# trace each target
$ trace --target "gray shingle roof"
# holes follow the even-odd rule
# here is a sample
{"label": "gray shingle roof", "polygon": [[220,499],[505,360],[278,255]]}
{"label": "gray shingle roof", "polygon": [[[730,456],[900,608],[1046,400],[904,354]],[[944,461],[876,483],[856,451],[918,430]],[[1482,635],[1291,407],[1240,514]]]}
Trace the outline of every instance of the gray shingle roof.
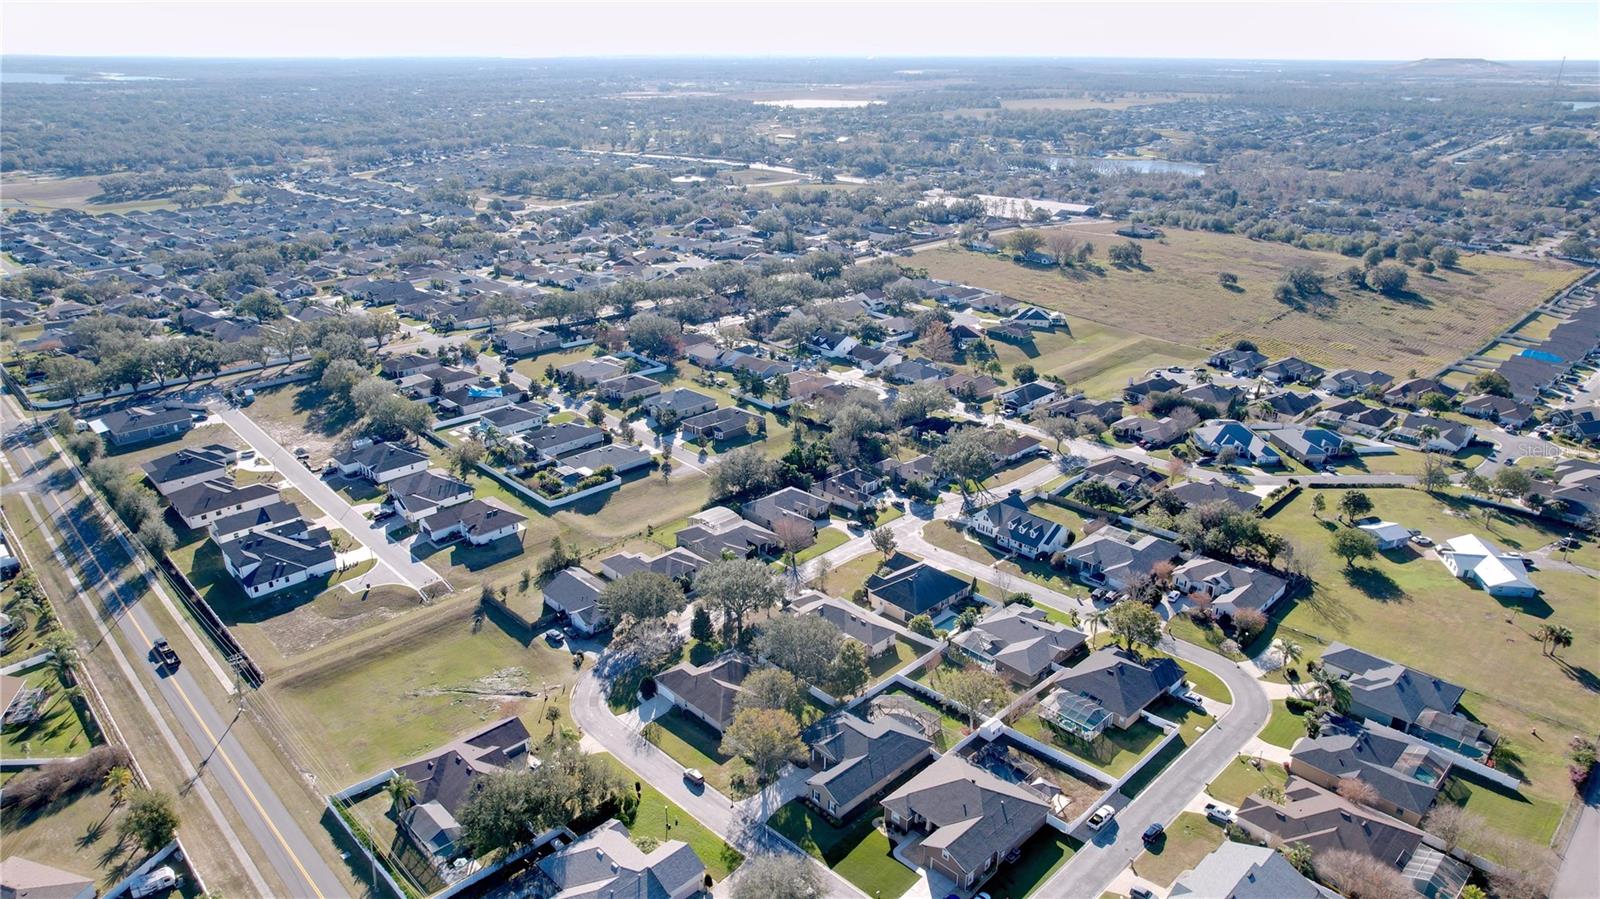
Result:
{"label": "gray shingle roof", "polygon": [[1044,823],[1049,809],[1039,797],[1022,786],[1005,782],[953,753],[940,758],[882,801],[885,808],[903,817],[917,816],[927,821],[933,829],[921,844],[928,850],[949,852],[950,860],[966,871],[978,870],[993,853],[1006,851],[1031,837]]}

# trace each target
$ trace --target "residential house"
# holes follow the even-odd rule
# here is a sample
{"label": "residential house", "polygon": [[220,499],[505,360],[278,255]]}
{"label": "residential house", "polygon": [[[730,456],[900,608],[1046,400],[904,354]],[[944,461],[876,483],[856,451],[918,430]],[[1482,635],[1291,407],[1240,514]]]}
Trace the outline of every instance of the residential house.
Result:
{"label": "residential house", "polygon": [[1057,395],[1056,387],[1046,382],[1032,381],[999,394],[999,401],[1008,415],[1015,417],[1026,416],[1043,403]]}
{"label": "residential house", "polygon": [[1319,406],[1323,398],[1313,393],[1286,390],[1272,395],[1261,401],[1271,410],[1274,416],[1280,420],[1292,420],[1297,419]]}
{"label": "residential house", "polygon": [[561,347],[562,339],[557,333],[538,328],[526,330],[499,331],[492,340],[492,344],[499,353],[514,359],[521,359],[556,350]]}
{"label": "residential house", "polygon": [[757,523],[777,534],[789,536],[779,524],[787,522],[789,527],[798,529],[789,533],[806,534],[808,546],[816,532],[816,520],[827,517],[831,505],[829,500],[794,487],[787,487],[745,504],[740,508],[744,518]]}
{"label": "residential house", "polygon": [[852,714],[840,712],[830,715],[809,729],[804,736],[810,750],[810,767],[814,773],[806,780],[806,799],[832,821],[843,821],[899,778],[934,755],[934,747],[930,739],[889,715],[870,722]]}
{"label": "residential house", "polygon": [[1114,437],[1148,448],[1161,448],[1182,439],[1187,432],[1182,424],[1169,416],[1156,419],[1145,416],[1127,416],[1113,423],[1110,429]]}
{"label": "residential house", "polygon": [[1269,845],[1302,844],[1310,848],[1314,859],[1339,851],[1368,855],[1398,870],[1421,896],[1456,897],[1472,874],[1470,867],[1428,844],[1422,830],[1355,804],[1306,780],[1291,776],[1283,788],[1284,798],[1278,803],[1255,794],[1247,798],[1235,816],[1236,823],[1254,838]]}
{"label": "residential house", "polygon": [[1245,463],[1262,467],[1275,467],[1282,464],[1281,458],[1266,439],[1261,437],[1240,421],[1226,419],[1220,419],[1206,422],[1194,428],[1190,435],[1191,442],[1201,451],[1214,455],[1218,455],[1231,448],[1236,459]]}
{"label": "residential house", "polygon": [[92,879],[17,855],[11,855],[0,862],[0,899],[95,899],[97,889]]}
{"label": "residential house", "polygon": [[398,443],[357,440],[351,447],[334,453],[333,460],[342,476],[349,478],[359,477],[381,485],[401,477],[422,472],[429,467],[429,456]]}
{"label": "residential house", "polygon": [[525,516],[492,500],[471,499],[465,502],[440,509],[419,521],[419,532],[434,544],[442,544],[461,536],[471,545],[482,546],[517,534],[522,524],[527,520]]}
{"label": "residential house", "polygon": [[499,385],[466,384],[445,391],[437,397],[437,415],[443,420],[479,415],[498,409],[512,406],[522,398],[522,393],[514,388],[506,388]]}
{"label": "residential house", "polygon": [[1383,400],[1390,405],[1406,408],[1415,408],[1420,402],[1422,397],[1430,393],[1436,393],[1451,399],[1458,393],[1456,389],[1435,379],[1418,377],[1407,379],[1396,384],[1384,392]]}
{"label": "residential house", "polygon": [[1263,366],[1260,375],[1275,384],[1301,383],[1306,384],[1315,384],[1321,381],[1326,372],[1320,367],[1295,357],[1289,357]]}
{"label": "residential house", "polygon": [[1322,380],[1320,387],[1334,396],[1346,397],[1384,389],[1392,382],[1393,377],[1379,370],[1366,371],[1346,368],[1329,372]]}
{"label": "residential house", "polygon": [[1290,773],[1335,792],[1343,779],[1353,778],[1372,788],[1373,798],[1365,805],[1417,827],[1431,808],[1450,770],[1450,761],[1437,752],[1397,736],[1387,736],[1362,725],[1335,729],[1325,729],[1319,737],[1299,740],[1291,752]]}
{"label": "residential house", "polygon": [[883,489],[883,479],[881,475],[858,468],[852,468],[829,477],[817,486],[817,493],[835,506],[854,513],[874,504],[876,495]]}
{"label": "residential house", "polygon": [[591,636],[609,626],[610,620],[598,601],[605,588],[604,582],[580,567],[574,566],[561,570],[544,585],[542,592],[545,610],[566,615],[568,622],[581,633]]}
{"label": "residential house", "polygon": [[1321,468],[1338,458],[1351,452],[1348,442],[1335,432],[1321,428],[1290,425],[1271,431],[1269,439],[1273,446],[1309,467]]}
{"label": "residential house", "polygon": [[673,421],[681,421],[715,410],[717,406],[717,399],[687,388],[677,388],[652,396],[644,401],[643,410],[659,422],[669,418]]}
{"label": "residential house", "polygon": [[413,524],[441,509],[467,502],[473,498],[474,492],[470,485],[451,476],[430,470],[419,472],[394,479],[388,483],[388,495],[385,503],[406,521]]}
{"label": "residential house", "polygon": [[955,635],[950,642],[958,650],[1015,684],[1027,687],[1033,685],[1055,665],[1062,663],[1086,644],[1085,634],[1049,620],[1041,608],[1015,604],[991,612],[974,623],[972,627]]}
{"label": "residential house", "polygon": [[1284,579],[1265,572],[1203,557],[1195,557],[1173,571],[1174,587],[1188,596],[1199,593],[1210,598],[1214,612],[1232,617],[1242,611],[1249,610],[1265,613],[1286,593],[1287,583]]}
{"label": "residential house", "polygon": [[1035,330],[1049,330],[1065,324],[1066,318],[1063,314],[1043,309],[1039,307],[1030,305],[1024,305],[1017,309],[1009,318],[1009,322],[1022,325]]}
{"label": "residential house", "polygon": [[1429,742],[1472,757],[1486,756],[1491,742],[1483,725],[1457,713],[1464,688],[1407,666],[1335,642],[1327,647],[1319,663],[1322,670],[1345,681],[1352,695],[1348,714],[1421,737]]}
{"label": "residential house", "polygon": [[385,378],[397,380],[436,370],[443,366],[437,358],[410,353],[404,353],[384,357],[380,364],[380,371]]}
{"label": "residential house", "polygon": [[703,861],[686,842],[672,838],[657,843],[652,837],[648,852],[632,839],[629,828],[612,818],[569,844],[538,860],[538,871],[543,891],[538,894],[567,899],[620,899],[627,896],[642,899],[687,899],[701,895],[706,869]]}
{"label": "residential house", "polygon": [[1366,518],[1356,522],[1356,527],[1372,536],[1377,543],[1379,549],[1384,551],[1398,549],[1407,545],[1411,538],[1410,530],[1396,523],[1372,518]]}
{"label": "residential house", "polygon": [[973,595],[973,585],[944,571],[897,552],[890,555],[880,568],[881,573],[874,574],[866,582],[867,595],[875,610],[903,623],[921,614],[936,618],[945,611]]}
{"label": "residential house", "polygon": [[1414,445],[1422,449],[1453,454],[1461,451],[1474,440],[1473,428],[1461,423],[1441,418],[1411,413],[1403,416],[1387,435],[1390,440]]}
{"label": "residential house", "polygon": [[1456,577],[1478,586],[1494,597],[1532,597],[1542,591],[1528,577],[1526,560],[1519,555],[1513,556],[1475,535],[1468,534],[1452,538],[1436,547],[1436,552],[1441,562]]}
{"label": "residential house", "polygon": [[1065,546],[1072,538],[1071,532],[1061,524],[1031,513],[1026,502],[1018,495],[1014,494],[973,514],[968,520],[968,525],[972,530],[985,536],[1002,548],[1034,560],[1048,557]]}
{"label": "residential house", "polygon": [[957,372],[944,379],[941,383],[956,397],[965,401],[982,402],[989,400],[999,391],[1000,383],[988,375],[974,376],[964,372]]}
{"label": "residential house", "polygon": [[1138,579],[1150,574],[1157,564],[1177,560],[1181,554],[1181,547],[1163,538],[1147,534],[1135,536],[1132,532],[1108,525],[1062,551],[1068,571],[1087,582],[1103,584],[1119,590],[1126,590]]}
{"label": "residential house", "polygon": [[1509,398],[1490,395],[1483,395],[1464,400],[1459,404],[1458,409],[1463,414],[1497,423],[1511,430],[1519,430],[1534,419],[1534,409],[1529,405]]}
{"label": "residential house", "polygon": [[218,545],[251,532],[273,528],[301,518],[300,510],[292,503],[279,500],[263,506],[217,519],[208,526],[208,535]]}
{"label": "residential house", "polygon": [[331,536],[325,528],[310,526],[301,518],[218,542],[218,546],[226,569],[252,599],[303,584],[312,579],[333,573],[338,568],[338,555],[333,546]]}
{"label": "residential house", "polygon": [[1088,658],[1060,674],[1053,683],[1050,693],[1040,707],[1040,717],[1049,724],[1090,741],[1107,726],[1125,730],[1138,721],[1145,709],[1163,696],[1181,692],[1186,684],[1184,669],[1165,655],[1141,660],[1123,650],[1107,647],[1091,653]]}
{"label": "residential house", "polygon": [[1374,437],[1388,429],[1399,417],[1395,411],[1384,407],[1370,406],[1358,400],[1350,399],[1323,409],[1313,419],[1339,430]]}
{"label": "residential house", "polygon": [[1047,452],[1043,443],[1037,438],[1006,429],[1000,429],[994,433],[993,451],[997,464],[1001,466],[1011,465],[1036,455],[1043,455]]}
{"label": "residential house", "polygon": [[702,665],[683,662],[658,674],[654,678],[658,694],[678,708],[700,720],[719,734],[732,724],[743,681],[757,667],[749,658],[736,652],[728,652]]}
{"label": "residential house", "polygon": [[1146,463],[1111,454],[1088,464],[1077,482],[1097,481],[1110,487],[1123,497],[1140,496],[1159,487],[1167,481],[1167,477]]}
{"label": "residential house", "polygon": [[795,606],[795,614],[819,617],[836,626],[846,638],[853,640],[862,645],[868,658],[875,658],[894,651],[897,639],[896,631],[853,606],[819,594],[806,594],[812,597],[806,604]]}
{"label": "residential house", "polygon": [[620,475],[655,464],[656,456],[648,450],[619,443],[612,443],[583,451],[562,458],[556,470],[560,474],[577,474],[579,478],[599,472],[605,468],[610,468],[615,475]]}
{"label": "residential house", "polygon": [[91,430],[105,438],[111,444],[118,447],[124,447],[174,438],[190,431],[193,426],[193,413],[184,408],[163,409],[157,410],[131,408],[107,413],[90,423]]}
{"label": "residential house", "polygon": [[416,786],[416,792],[399,815],[401,829],[425,855],[442,863],[462,854],[460,843],[462,829],[457,817],[482,784],[483,780],[498,773],[525,770],[537,763],[529,751],[530,735],[520,718],[512,716],[491,723],[474,733],[454,741],[437,751],[396,767],[395,774],[408,780]]}
{"label": "residential house", "polygon": [[780,540],[774,532],[762,526],[744,519],[738,513],[724,507],[712,507],[689,517],[688,524],[675,535],[676,544],[706,559],[719,559],[727,551],[741,558],[774,553],[780,545]]}
{"label": "residential house", "polygon": [[722,442],[765,433],[765,418],[738,407],[729,407],[706,412],[690,417],[681,423],[681,432],[685,440],[704,440],[712,442]]}
{"label": "residential house", "polygon": [[1267,358],[1256,350],[1244,349],[1227,349],[1213,354],[1207,359],[1207,364],[1240,378],[1253,378],[1260,374],[1268,362]]}
{"label": "residential house", "polygon": [[706,559],[683,547],[676,547],[650,557],[637,553],[617,553],[600,561],[600,570],[603,575],[614,580],[638,571],[648,571],[664,575],[676,581],[687,590],[691,589],[694,575],[709,563]]}
{"label": "residential house", "polygon": [[1158,374],[1139,381],[1130,380],[1123,390],[1123,398],[1126,403],[1135,404],[1143,403],[1155,394],[1177,392],[1183,388],[1183,384],[1164,375]]}
{"label": "residential house", "polygon": [[1021,784],[1007,782],[954,753],[942,756],[882,801],[887,834],[913,865],[935,871],[953,880],[962,891],[974,889],[998,870],[1007,855],[1027,842],[1046,822],[1050,807],[1037,795]]}
{"label": "residential house", "polygon": [[904,461],[888,457],[878,463],[878,470],[887,477],[891,484],[901,487],[926,490],[939,481],[937,467],[932,456],[928,454],[923,454]]}
{"label": "residential house", "polygon": [[237,459],[237,451],[225,446],[212,445],[194,449],[183,449],[144,463],[140,466],[158,493],[166,497],[180,490],[208,481],[217,480],[227,476],[229,465]]}
{"label": "residential house", "polygon": [[620,377],[628,373],[628,366],[622,360],[609,356],[578,360],[561,366],[556,369],[559,377],[579,389],[590,387],[610,379]]}
{"label": "residential house", "polygon": [[640,401],[659,394],[663,388],[660,382],[641,375],[630,373],[598,382],[595,393],[604,400],[625,404]]}
{"label": "residential house", "polygon": [[173,510],[190,530],[199,529],[229,516],[258,509],[279,501],[279,491],[276,486],[262,482],[238,486],[229,477],[204,482],[169,493],[167,498]]}
{"label": "residential house", "polygon": [[491,429],[496,433],[506,436],[524,433],[535,428],[541,427],[546,423],[548,415],[547,408],[541,405],[513,404],[491,409],[482,413],[479,419],[480,427]]}
{"label": "residential house", "polygon": [[1302,875],[1276,849],[1225,840],[1194,868],[1179,875],[1168,894],[1169,899],[1317,899],[1340,899],[1339,894],[1323,887]]}
{"label": "residential house", "polygon": [[1257,508],[1261,501],[1261,497],[1215,481],[1188,481],[1184,483],[1166,490],[1166,496],[1176,500],[1188,508],[1196,508],[1218,502],[1225,502],[1240,511],[1249,512]]}
{"label": "residential house", "polygon": [[606,432],[602,428],[569,422],[561,424],[545,426],[524,434],[520,439],[533,457],[553,461],[560,456],[605,443]]}

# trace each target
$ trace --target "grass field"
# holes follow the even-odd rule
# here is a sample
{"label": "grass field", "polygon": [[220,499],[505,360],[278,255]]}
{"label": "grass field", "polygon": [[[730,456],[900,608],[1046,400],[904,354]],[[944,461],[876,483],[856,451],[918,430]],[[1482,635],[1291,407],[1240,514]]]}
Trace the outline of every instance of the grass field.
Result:
{"label": "grass field", "polygon": [[[1080,320],[1189,347],[1214,347],[1248,336],[1269,356],[1297,355],[1326,366],[1382,367],[1400,373],[1413,368],[1430,372],[1476,349],[1527,311],[1573,281],[1580,271],[1568,265],[1481,255],[1465,256],[1457,270],[1412,274],[1410,295],[1392,300],[1366,291],[1358,294],[1332,283],[1333,276],[1354,262],[1347,257],[1231,235],[1171,230],[1161,241],[1142,241],[1145,270],[1106,268],[1100,274],[1023,267],[1003,258],[964,251],[942,250],[920,254],[917,261],[933,276],[998,290],[1016,298],[1068,313],[1077,332]],[[1272,288],[1289,268],[1305,264],[1321,270],[1328,279],[1331,300],[1315,311],[1296,311],[1271,299]],[[1072,231],[1104,248],[1120,240],[1110,233],[1119,225],[1108,223]],[[1221,271],[1237,274],[1241,290],[1232,293],[1217,284]]]}
{"label": "grass field", "polygon": [[1169,886],[1182,873],[1193,868],[1211,852],[1223,843],[1225,835],[1221,828],[1213,824],[1202,815],[1192,812],[1182,812],[1167,829],[1164,838],[1154,846],[1147,849],[1133,862],[1133,869],[1140,877],[1162,886]]}
{"label": "grass field", "polygon": [[42,713],[38,719],[27,725],[6,725],[0,737],[0,758],[45,758],[80,756],[91,747],[82,718],[65,693],[65,688],[49,665],[41,665],[20,674],[29,687],[44,688],[45,694],[40,706]]}
{"label": "grass field", "polygon": [[875,827],[875,815],[865,813],[841,827],[835,827],[802,802],[795,800],[781,807],[768,821],[770,826],[870,896],[899,897],[917,881],[917,874],[894,858],[887,837]]}
{"label": "grass field", "polygon": [[1295,713],[1288,708],[1284,699],[1272,700],[1272,710],[1268,722],[1260,734],[1260,738],[1267,743],[1287,749],[1292,748],[1295,742],[1306,735],[1304,715]]}
{"label": "grass field", "polygon": [[884,653],[869,661],[869,669],[872,682],[875,683],[885,678],[922,654],[922,649],[901,637],[896,637],[893,651]]}
{"label": "grass field", "polygon": [[0,828],[5,834],[5,853],[8,858],[18,856],[64,869],[93,879],[100,890],[106,890],[127,875],[143,858],[130,850],[133,844],[119,843],[117,830],[126,807],[114,808],[109,791],[97,788],[72,793],[37,812],[23,812],[13,807],[0,812]]}
{"label": "grass field", "polygon": [[1206,792],[1214,798],[1238,808],[1249,797],[1264,787],[1270,786],[1282,789],[1286,782],[1288,774],[1281,764],[1264,760],[1259,770],[1252,765],[1250,757],[1240,756],[1206,787]]}
{"label": "grass field", "polygon": [[1164,733],[1159,729],[1141,719],[1125,730],[1108,726],[1104,733],[1091,744],[1066,736],[1043,721],[1033,709],[1018,718],[1013,725],[1016,730],[1042,742],[1053,745],[1114,778],[1122,776],[1160,741]]}
{"label": "grass field", "polygon": [[491,720],[514,714],[523,716],[537,741],[551,730],[542,713],[551,702],[562,708],[564,724],[571,687],[577,676],[568,653],[549,648],[543,641],[521,642],[490,619],[461,614],[432,623],[424,639],[396,640],[306,675],[269,681],[266,690],[305,739],[305,750],[319,753],[323,764],[345,779],[353,780],[415,757]]}

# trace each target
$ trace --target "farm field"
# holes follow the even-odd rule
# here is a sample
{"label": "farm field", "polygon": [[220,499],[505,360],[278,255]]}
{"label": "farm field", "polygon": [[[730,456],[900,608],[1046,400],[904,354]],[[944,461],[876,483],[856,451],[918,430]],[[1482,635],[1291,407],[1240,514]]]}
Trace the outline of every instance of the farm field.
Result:
{"label": "farm field", "polygon": [[[1394,300],[1332,284],[1332,276],[1352,263],[1347,257],[1229,235],[1172,230],[1160,241],[1141,241],[1146,270],[1122,270],[1106,266],[1102,274],[1025,267],[1002,258],[958,250],[931,251],[917,256],[932,276],[998,290],[1013,297],[1067,313],[1076,331],[1082,320],[1195,348],[1210,348],[1248,336],[1270,357],[1297,355],[1326,366],[1381,367],[1398,372],[1435,370],[1478,348],[1530,309],[1574,281],[1580,271],[1568,265],[1481,255],[1464,256],[1458,269],[1426,275],[1413,271],[1410,296]],[[1271,299],[1272,289],[1287,269],[1303,264],[1322,270],[1334,301],[1318,312],[1295,311]],[[1073,229],[1073,233],[1098,244],[1103,265],[1105,247],[1121,240],[1112,233],[1118,225],[1108,223]],[[1231,292],[1218,285],[1217,274],[1226,271],[1238,275],[1241,291]]]}

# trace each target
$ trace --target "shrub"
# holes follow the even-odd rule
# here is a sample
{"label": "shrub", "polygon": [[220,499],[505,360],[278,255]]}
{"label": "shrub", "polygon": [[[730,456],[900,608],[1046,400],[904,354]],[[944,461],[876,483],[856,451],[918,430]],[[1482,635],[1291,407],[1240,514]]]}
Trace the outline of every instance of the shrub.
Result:
{"label": "shrub", "polygon": [[1303,715],[1309,712],[1315,707],[1315,703],[1311,701],[1298,696],[1290,696],[1285,701],[1286,706],[1290,712],[1299,715]]}

